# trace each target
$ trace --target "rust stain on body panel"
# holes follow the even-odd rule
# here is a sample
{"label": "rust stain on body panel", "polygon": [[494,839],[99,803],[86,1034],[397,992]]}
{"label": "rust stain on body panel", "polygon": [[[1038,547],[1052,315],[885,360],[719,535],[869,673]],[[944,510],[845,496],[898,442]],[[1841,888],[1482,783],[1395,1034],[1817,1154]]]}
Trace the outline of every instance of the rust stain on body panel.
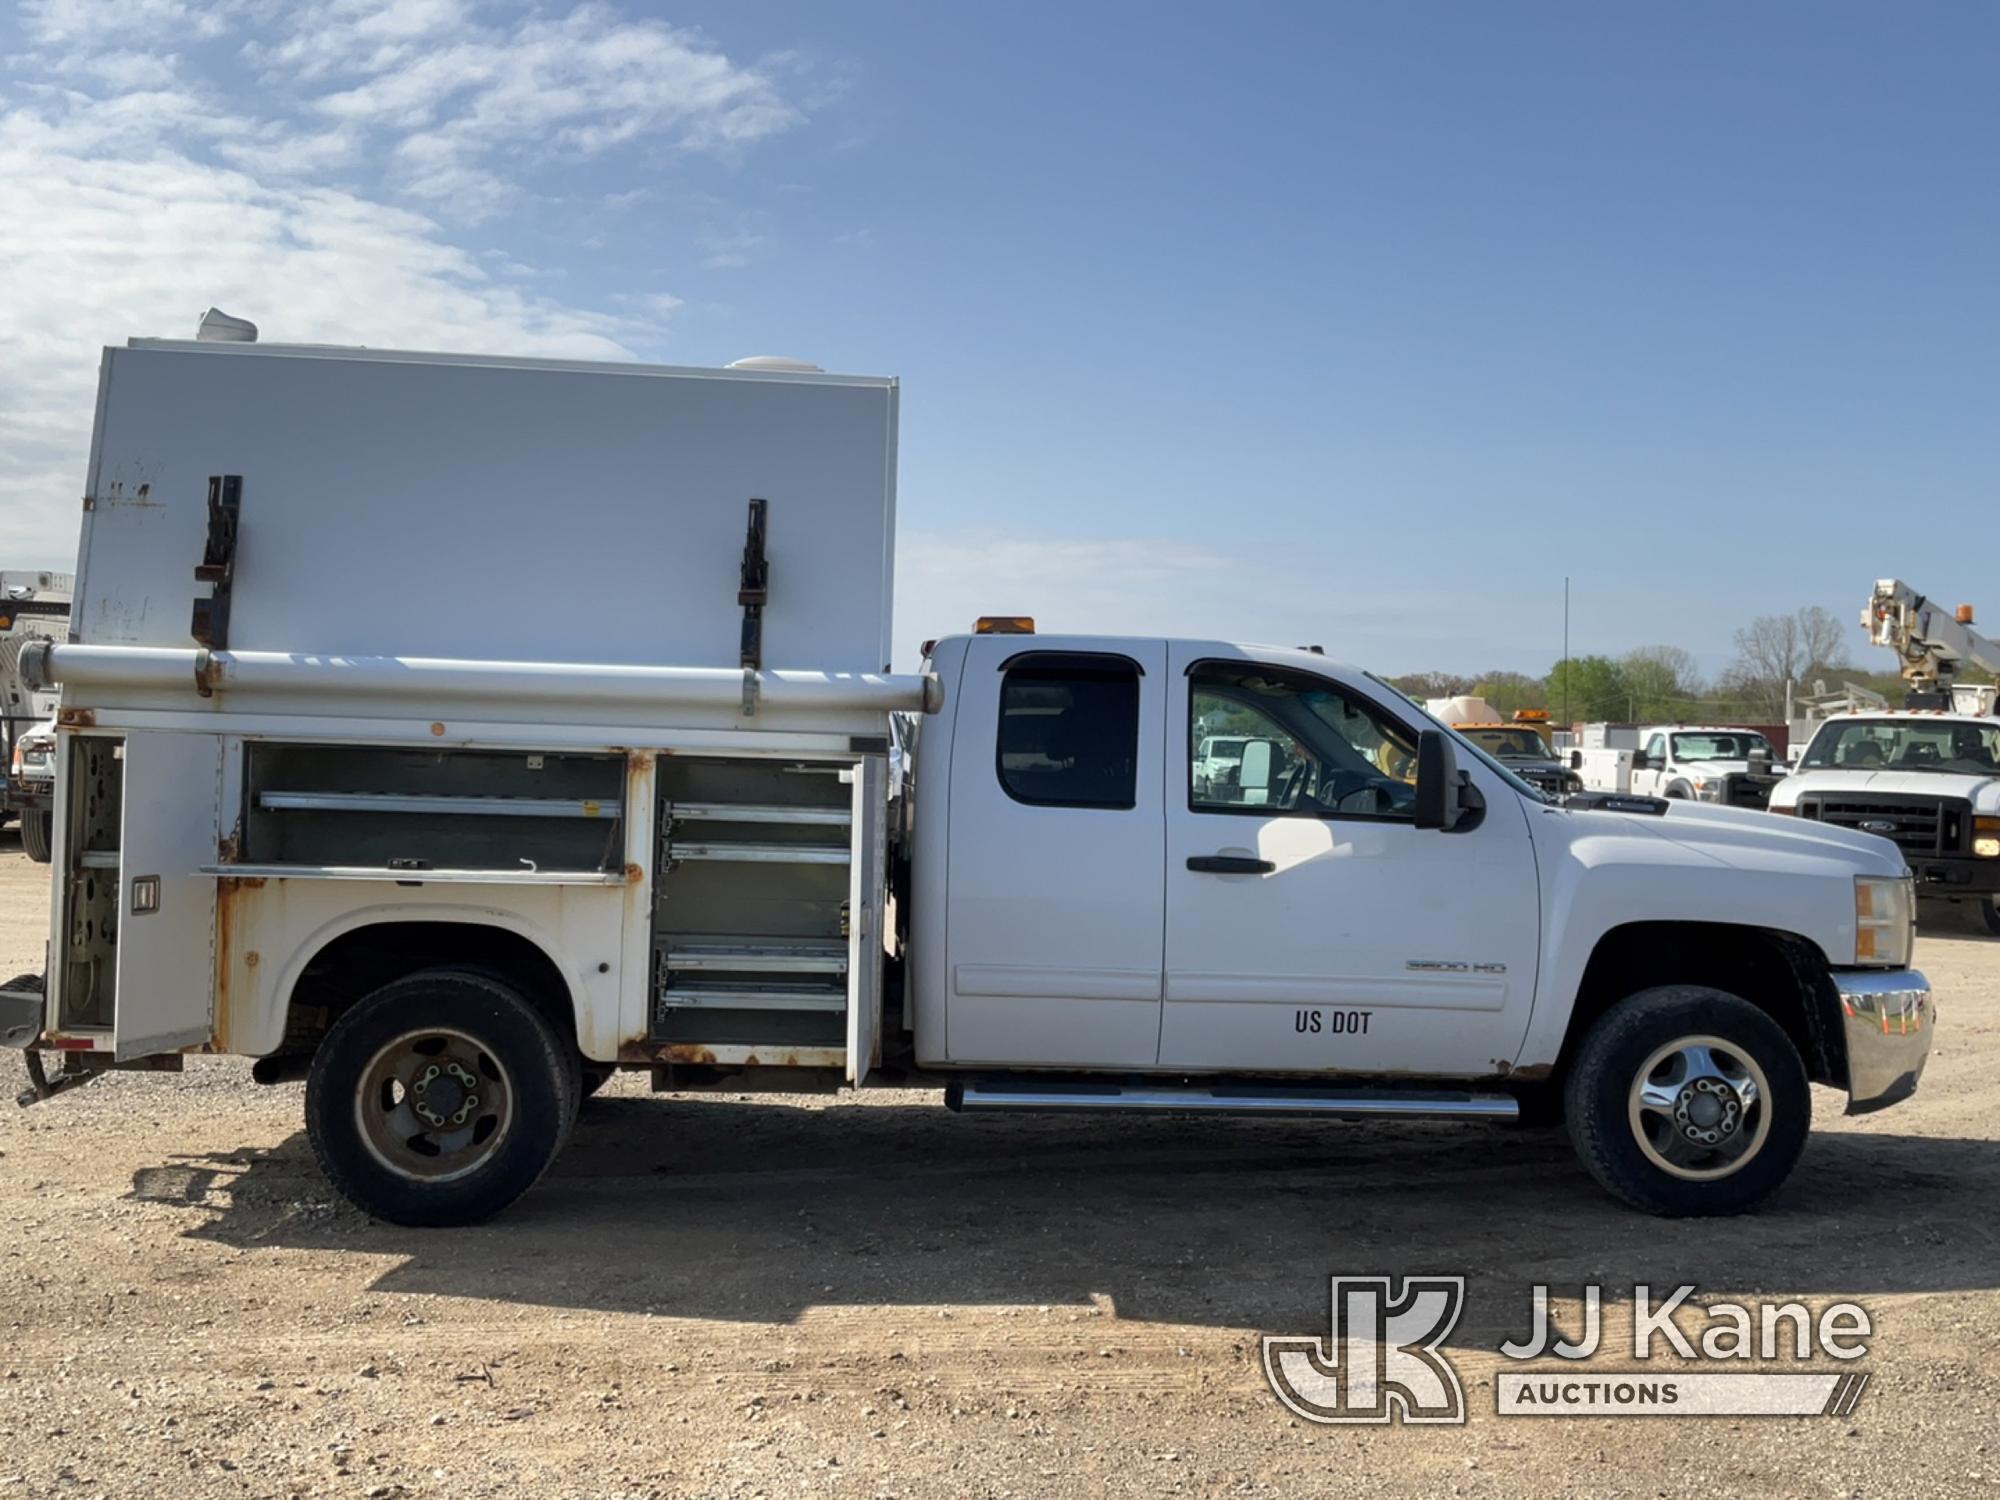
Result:
{"label": "rust stain on body panel", "polygon": [[240,989],[245,997],[252,995],[255,971],[261,956],[253,951],[243,951],[242,937],[249,924],[251,899],[268,884],[261,876],[223,876],[216,879],[214,989],[210,1044],[207,1050],[224,1053],[233,1051],[233,1009]]}

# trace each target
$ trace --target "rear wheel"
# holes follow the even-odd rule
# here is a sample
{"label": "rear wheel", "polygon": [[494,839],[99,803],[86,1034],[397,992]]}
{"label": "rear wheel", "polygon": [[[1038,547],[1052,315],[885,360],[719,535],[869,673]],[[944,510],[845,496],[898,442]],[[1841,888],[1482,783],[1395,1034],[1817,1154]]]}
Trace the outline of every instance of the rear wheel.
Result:
{"label": "rear wheel", "polygon": [[1784,1182],[1801,1154],[1810,1127],[1811,1098],[1804,1065],[1790,1038],[1769,1015],[1739,997],[1706,987],[1672,986],[1641,992],[1619,1003],[1598,1020],[1584,1040],[1567,1083],[1566,1113],[1575,1149],[1597,1181],[1630,1206],[1662,1216],[1727,1215],[1751,1209]]}
{"label": "rear wheel", "polygon": [[360,1001],[334,1024],[315,1055],[306,1090],[306,1123],[314,1153],[330,1181],[349,1201],[374,1216],[407,1226],[475,1223],[509,1206],[539,1178],[566,1140],[579,1098],[571,1047],[518,991],[487,974],[439,968],[397,979]]}
{"label": "rear wheel", "polygon": [[20,832],[23,849],[32,860],[42,863],[50,863],[52,855],[53,812],[48,810],[38,811],[30,810],[21,812]]}

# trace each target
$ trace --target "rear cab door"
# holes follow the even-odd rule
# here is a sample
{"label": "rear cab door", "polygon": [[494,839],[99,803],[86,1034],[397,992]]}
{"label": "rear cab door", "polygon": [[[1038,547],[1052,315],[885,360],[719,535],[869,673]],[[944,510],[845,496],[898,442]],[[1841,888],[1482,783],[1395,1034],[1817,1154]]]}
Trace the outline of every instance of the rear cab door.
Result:
{"label": "rear cab door", "polygon": [[946,1054],[952,1063],[1087,1068],[1150,1067],[1157,1058],[1162,988],[1166,646],[1158,640],[987,635],[971,639],[956,693],[950,774],[945,936]]}

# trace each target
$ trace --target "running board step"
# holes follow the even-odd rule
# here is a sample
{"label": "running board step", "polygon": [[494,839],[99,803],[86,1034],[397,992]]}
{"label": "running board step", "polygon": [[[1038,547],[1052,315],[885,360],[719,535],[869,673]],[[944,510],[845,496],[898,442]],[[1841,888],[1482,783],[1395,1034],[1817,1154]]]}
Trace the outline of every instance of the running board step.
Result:
{"label": "running board step", "polygon": [[1511,1120],[1518,1118],[1518,1100],[1506,1094],[1460,1091],[1231,1085],[1189,1086],[1013,1080],[953,1082],[947,1093],[947,1105],[958,1111],[1190,1113],[1353,1118],[1437,1118]]}

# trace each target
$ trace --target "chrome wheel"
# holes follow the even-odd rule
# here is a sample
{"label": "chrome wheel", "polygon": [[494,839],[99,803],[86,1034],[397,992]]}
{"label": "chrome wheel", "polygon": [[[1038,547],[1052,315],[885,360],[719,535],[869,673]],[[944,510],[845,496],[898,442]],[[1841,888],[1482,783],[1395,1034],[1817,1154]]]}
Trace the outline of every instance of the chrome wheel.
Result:
{"label": "chrome wheel", "polygon": [[474,1037],[453,1029],[435,1028],[405,1033],[378,1050],[365,1069],[355,1099],[356,1124],[368,1152],[386,1169],[406,1179],[435,1183],[465,1176],[490,1160],[507,1138],[514,1116],[514,1092],[506,1068]]}
{"label": "chrome wheel", "polygon": [[1632,1132],[1642,1152],[1656,1167],[1687,1180],[1714,1180],[1732,1175],[1756,1156],[1770,1133],[1769,1083],[1756,1060],[1738,1046],[1713,1035],[1682,1037],[1656,1050],[1638,1070],[1630,1089],[1628,1114]]}

